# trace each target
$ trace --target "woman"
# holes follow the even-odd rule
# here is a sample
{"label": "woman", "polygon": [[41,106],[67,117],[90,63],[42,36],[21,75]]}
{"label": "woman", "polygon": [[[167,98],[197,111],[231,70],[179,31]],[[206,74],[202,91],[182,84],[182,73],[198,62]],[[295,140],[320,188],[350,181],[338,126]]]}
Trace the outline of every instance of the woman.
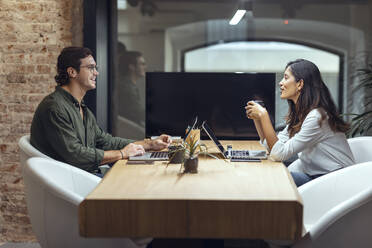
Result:
{"label": "woman", "polygon": [[289,106],[289,112],[286,119],[287,126],[277,136],[275,132],[266,109],[253,101],[250,101],[245,108],[247,117],[253,119],[262,143],[266,145],[270,152],[270,156],[273,160],[280,161],[286,160],[292,156],[299,153],[299,158],[288,167],[297,186],[301,185],[317,177],[350,165],[355,164],[354,159],[344,133],[348,130],[349,126],[339,117],[334,103],[327,87],[322,80],[319,70],[316,65],[309,61],[302,59],[298,59],[287,64],[283,78],[280,83],[281,99],[287,99]]}

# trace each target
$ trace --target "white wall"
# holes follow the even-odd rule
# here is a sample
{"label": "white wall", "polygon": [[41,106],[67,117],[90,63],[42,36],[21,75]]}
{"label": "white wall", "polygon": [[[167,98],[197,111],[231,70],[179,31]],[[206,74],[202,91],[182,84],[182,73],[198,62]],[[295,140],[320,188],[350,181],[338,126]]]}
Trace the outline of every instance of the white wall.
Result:
{"label": "white wall", "polygon": [[248,42],[233,42],[213,45],[206,47],[200,48],[190,51],[185,54],[185,71],[195,71],[234,72],[238,71],[247,72],[282,72],[287,62],[299,58],[307,59],[313,62],[320,68],[322,72],[335,73],[339,73],[339,56],[322,50],[301,45],[281,42],[256,42],[252,41]]}

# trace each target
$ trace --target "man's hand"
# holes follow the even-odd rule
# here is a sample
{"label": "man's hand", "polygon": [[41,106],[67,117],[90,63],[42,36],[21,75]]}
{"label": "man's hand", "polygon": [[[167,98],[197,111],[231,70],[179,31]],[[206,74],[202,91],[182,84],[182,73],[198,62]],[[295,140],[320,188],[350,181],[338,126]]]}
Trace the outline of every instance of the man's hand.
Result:
{"label": "man's hand", "polygon": [[126,159],[130,156],[132,156],[143,155],[145,152],[145,150],[142,145],[134,144],[135,143],[130,143],[122,149],[121,150],[122,154],[123,152],[124,159]]}
{"label": "man's hand", "polygon": [[160,150],[167,148],[171,143],[171,137],[168,135],[163,134],[156,139],[151,141],[151,150],[159,151]]}

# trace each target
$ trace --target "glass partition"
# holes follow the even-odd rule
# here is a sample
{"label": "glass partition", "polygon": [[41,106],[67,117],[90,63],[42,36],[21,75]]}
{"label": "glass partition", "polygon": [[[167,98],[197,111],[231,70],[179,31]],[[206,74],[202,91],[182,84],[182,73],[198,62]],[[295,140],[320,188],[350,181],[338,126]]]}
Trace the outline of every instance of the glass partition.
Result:
{"label": "glass partition", "polygon": [[316,64],[321,72],[324,81],[329,88],[332,96],[335,102],[339,103],[339,87],[340,56],[330,52],[302,45],[290,43],[271,41],[241,41],[237,42],[222,43],[198,48],[185,52],[184,57],[184,70],[187,72],[251,72],[261,73],[263,72],[276,74],[276,91],[275,98],[276,106],[275,117],[276,121],[275,125],[278,129],[285,125],[284,118],[288,110],[287,102],[280,99],[280,89],[278,84],[282,78],[285,65],[290,61],[300,58],[310,60]]}
{"label": "glass partition", "polygon": [[[276,74],[275,85],[280,81],[285,66],[288,61],[298,58],[306,58],[318,65],[324,79],[331,91],[335,101],[343,112],[347,112],[350,107],[347,102],[352,86],[350,67],[350,60],[360,52],[369,49],[371,25],[368,1],[333,1],[329,3],[314,0],[291,5],[286,1],[252,1],[251,8],[237,25],[229,25],[229,21],[238,8],[238,1],[205,1],[171,1],[165,0],[147,1],[121,1],[118,11],[118,70],[113,88],[113,108],[116,114],[113,121],[113,131],[115,135],[136,139],[143,138],[145,134],[145,92],[146,72],[267,72]],[[283,125],[283,118],[287,112],[286,103],[280,100],[277,92],[275,117],[277,128]],[[134,7],[134,2],[139,3]]]}

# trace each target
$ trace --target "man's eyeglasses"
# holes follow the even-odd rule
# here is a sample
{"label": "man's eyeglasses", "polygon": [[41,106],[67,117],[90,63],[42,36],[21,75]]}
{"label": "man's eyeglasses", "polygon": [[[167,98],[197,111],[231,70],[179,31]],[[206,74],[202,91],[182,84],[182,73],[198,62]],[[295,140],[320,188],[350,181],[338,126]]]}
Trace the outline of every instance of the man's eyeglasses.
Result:
{"label": "man's eyeglasses", "polygon": [[84,67],[89,69],[90,71],[91,72],[92,72],[93,74],[94,70],[98,72],[99,68],[97,65],[88,65],[84,66],[80,66],[80,68],[84,68]]}

